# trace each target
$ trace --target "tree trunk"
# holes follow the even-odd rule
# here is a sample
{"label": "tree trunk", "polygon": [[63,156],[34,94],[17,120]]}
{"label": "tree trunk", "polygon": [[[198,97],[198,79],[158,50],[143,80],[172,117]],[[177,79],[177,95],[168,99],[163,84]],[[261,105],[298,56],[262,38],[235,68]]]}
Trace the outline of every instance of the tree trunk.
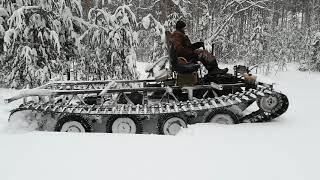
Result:
{"label": "tree trunk", "polygon": [[239,31],[239,35],[238,40],[241,41],[243,39],[244,31],[245,17],[245,13],[243,12],[240,13],[240,18]]}
{"label": "tree trunk", "polygon": [[309,28],[311,24],[311,12],[310,14],[311,9],[309,1],[306,2],[305,17],[305,23],[307,28]]}
{"label": "tree trunk", "polygon": [[279,4],[275,2],[274,3],[273,9],[274,11],[272,18],[272,29],[273,29],[277,26],[279,25],[279,13],[277,12],[279,9]]}

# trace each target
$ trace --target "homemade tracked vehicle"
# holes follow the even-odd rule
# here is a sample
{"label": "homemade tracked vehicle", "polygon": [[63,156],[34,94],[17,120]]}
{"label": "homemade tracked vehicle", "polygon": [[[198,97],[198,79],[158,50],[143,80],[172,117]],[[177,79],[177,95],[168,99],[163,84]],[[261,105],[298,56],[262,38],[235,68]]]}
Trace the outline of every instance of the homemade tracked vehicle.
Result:
{"label": "homemade tracked vehicle", "polygon": [[[201,123],[211,123],[236,124],[246,122],[267,122],[278,117],[287,111],[289,104],[288,98],[284,94],[275,91],[273,85],[257,82],[255,76],[251,75],[248,68],[244,66],[234,66],[234,74],[225,74],[213,73],[202,76],[199,70],[200,66],[194,63],[189,63],[185,60],[175,56],[174,46],[170,45],[169,50],[171,66],[170,70],[154,79],[140,80],[98,81],[54,81],[34,89],[22,90],[17,96],[7,99],[7,103],[23,98],[23,103],[16,109],[12,110],[8,121],[12,121],[17,118],[22,118],[38,124],[37,129],[47,131],[76,132],[137,133],[154,133],[170,135],[176,135],[181,128],[186,128],[188,124]],[[247,112],[249,106],[256,102],[259,108],[255,111]],[[147,72],[152,73],[154,68],[150,68]]]}

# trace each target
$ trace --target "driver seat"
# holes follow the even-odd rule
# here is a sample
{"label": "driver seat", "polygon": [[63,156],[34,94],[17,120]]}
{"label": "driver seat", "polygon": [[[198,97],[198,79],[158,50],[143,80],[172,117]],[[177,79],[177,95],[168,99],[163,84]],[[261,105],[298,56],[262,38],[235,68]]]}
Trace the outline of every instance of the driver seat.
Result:
{"label": "driver seat", "polygon": [[177,73],[177,85],[180,86],[193,86],[197,84],[198,84],[199,80],[198,74],[197,72],[200,67],[200,65],[195,63],[190,62],[186,59],[182,57],[178,57],[176,53],[175,45],[171,37],[171,33],[170,31],[166,31],[166,37],[169,55],[171,67],[172,71]]}

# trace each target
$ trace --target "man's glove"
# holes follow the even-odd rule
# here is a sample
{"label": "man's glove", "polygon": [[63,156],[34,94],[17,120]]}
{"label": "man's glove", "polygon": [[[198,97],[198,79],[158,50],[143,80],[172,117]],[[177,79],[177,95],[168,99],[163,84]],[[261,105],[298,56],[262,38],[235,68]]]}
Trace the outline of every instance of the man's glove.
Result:
{"label": "man's glove", "polygon": [[200,47],[204,47],[202,48],[205,49],[205,45],[204,42],[200,42],[198,43],[202,46]]}

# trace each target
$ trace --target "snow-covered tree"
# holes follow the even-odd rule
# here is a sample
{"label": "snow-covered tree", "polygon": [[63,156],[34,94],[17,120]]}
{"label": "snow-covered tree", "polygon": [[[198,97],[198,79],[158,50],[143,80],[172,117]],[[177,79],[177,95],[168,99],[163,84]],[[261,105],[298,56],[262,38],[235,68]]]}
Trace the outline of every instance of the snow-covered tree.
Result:
{"label": "snow-covered tree", "polygon": [[99,8],[96,6],[89,11],[88,18],[89,19],[88,28],[84,34],[77,41],[78,46],[82,55],[81,64],[84,65],[83,71],[86,71],[90,73],[97,74],[99,79],[103,77],[110,79],[121,79],[119,78],[129,79],[137,77],[136,66],[136,48],[138,37],[136,29],[138,23],[135,15],[129,5],[124,4],[124,5],[118,7],[113,13],[109,12],[107,8]]}
{"label": "snow-covered tree", "polygon": [[22,0],[15,3],[17,9],[13,11],[11,16],[8,20],[8,30],[6,30],[4,37],[4,50],[6,57],[3,63],[4,65],[2,68],[10,71],[9,72],[6,81],[11,87],[24,87],[28,85],[32,87],[43,83],[49,80],[54,73],[60,72],[63,70],[65,61],[62,61],[71,53],[61,46],[68,47],[68,45],[74,41],[81,29],[81,25],[74,16],[82,17],[82,10],[80,0],[73,0],[69,1],[61,0]]}
{"label": "snow-covered tree", "polygon": [[149,51],[144,51],[148,62],[154,62],[163,57],[166,56],[165,32],[165,26],[163,25],[156,19],[150,14],[149,14],[143,18],[141,22],[142,27],[139,32],[139,39],[140,43],[139,44],[141,48],[145,49],[149,49]]}
{"label": "snow-covered tree", "polygon": [[[6,30],[8,30],[8,28],[7,21],[11,14],[12,14],[13,4],[12,6],[12,1],[8,0],[2,0],[4,1],[0,1],[0,67],[3,67],[4,65],[5,54],[4,53],[4,46],[3,48],[4,42],[4,38]],[[0,82],[5,81],[6,74],[8,74],[8,70],[6,69],[2,69],[2,71],[0,71]]]}
{"label": "snow-covered tree", "polygon": [[302,71],[308,71],[306,70],[316,71],[320,71],[320,32],[316,32],[307,44],[307,53],[306,58],[301,61],[299,69]]}

